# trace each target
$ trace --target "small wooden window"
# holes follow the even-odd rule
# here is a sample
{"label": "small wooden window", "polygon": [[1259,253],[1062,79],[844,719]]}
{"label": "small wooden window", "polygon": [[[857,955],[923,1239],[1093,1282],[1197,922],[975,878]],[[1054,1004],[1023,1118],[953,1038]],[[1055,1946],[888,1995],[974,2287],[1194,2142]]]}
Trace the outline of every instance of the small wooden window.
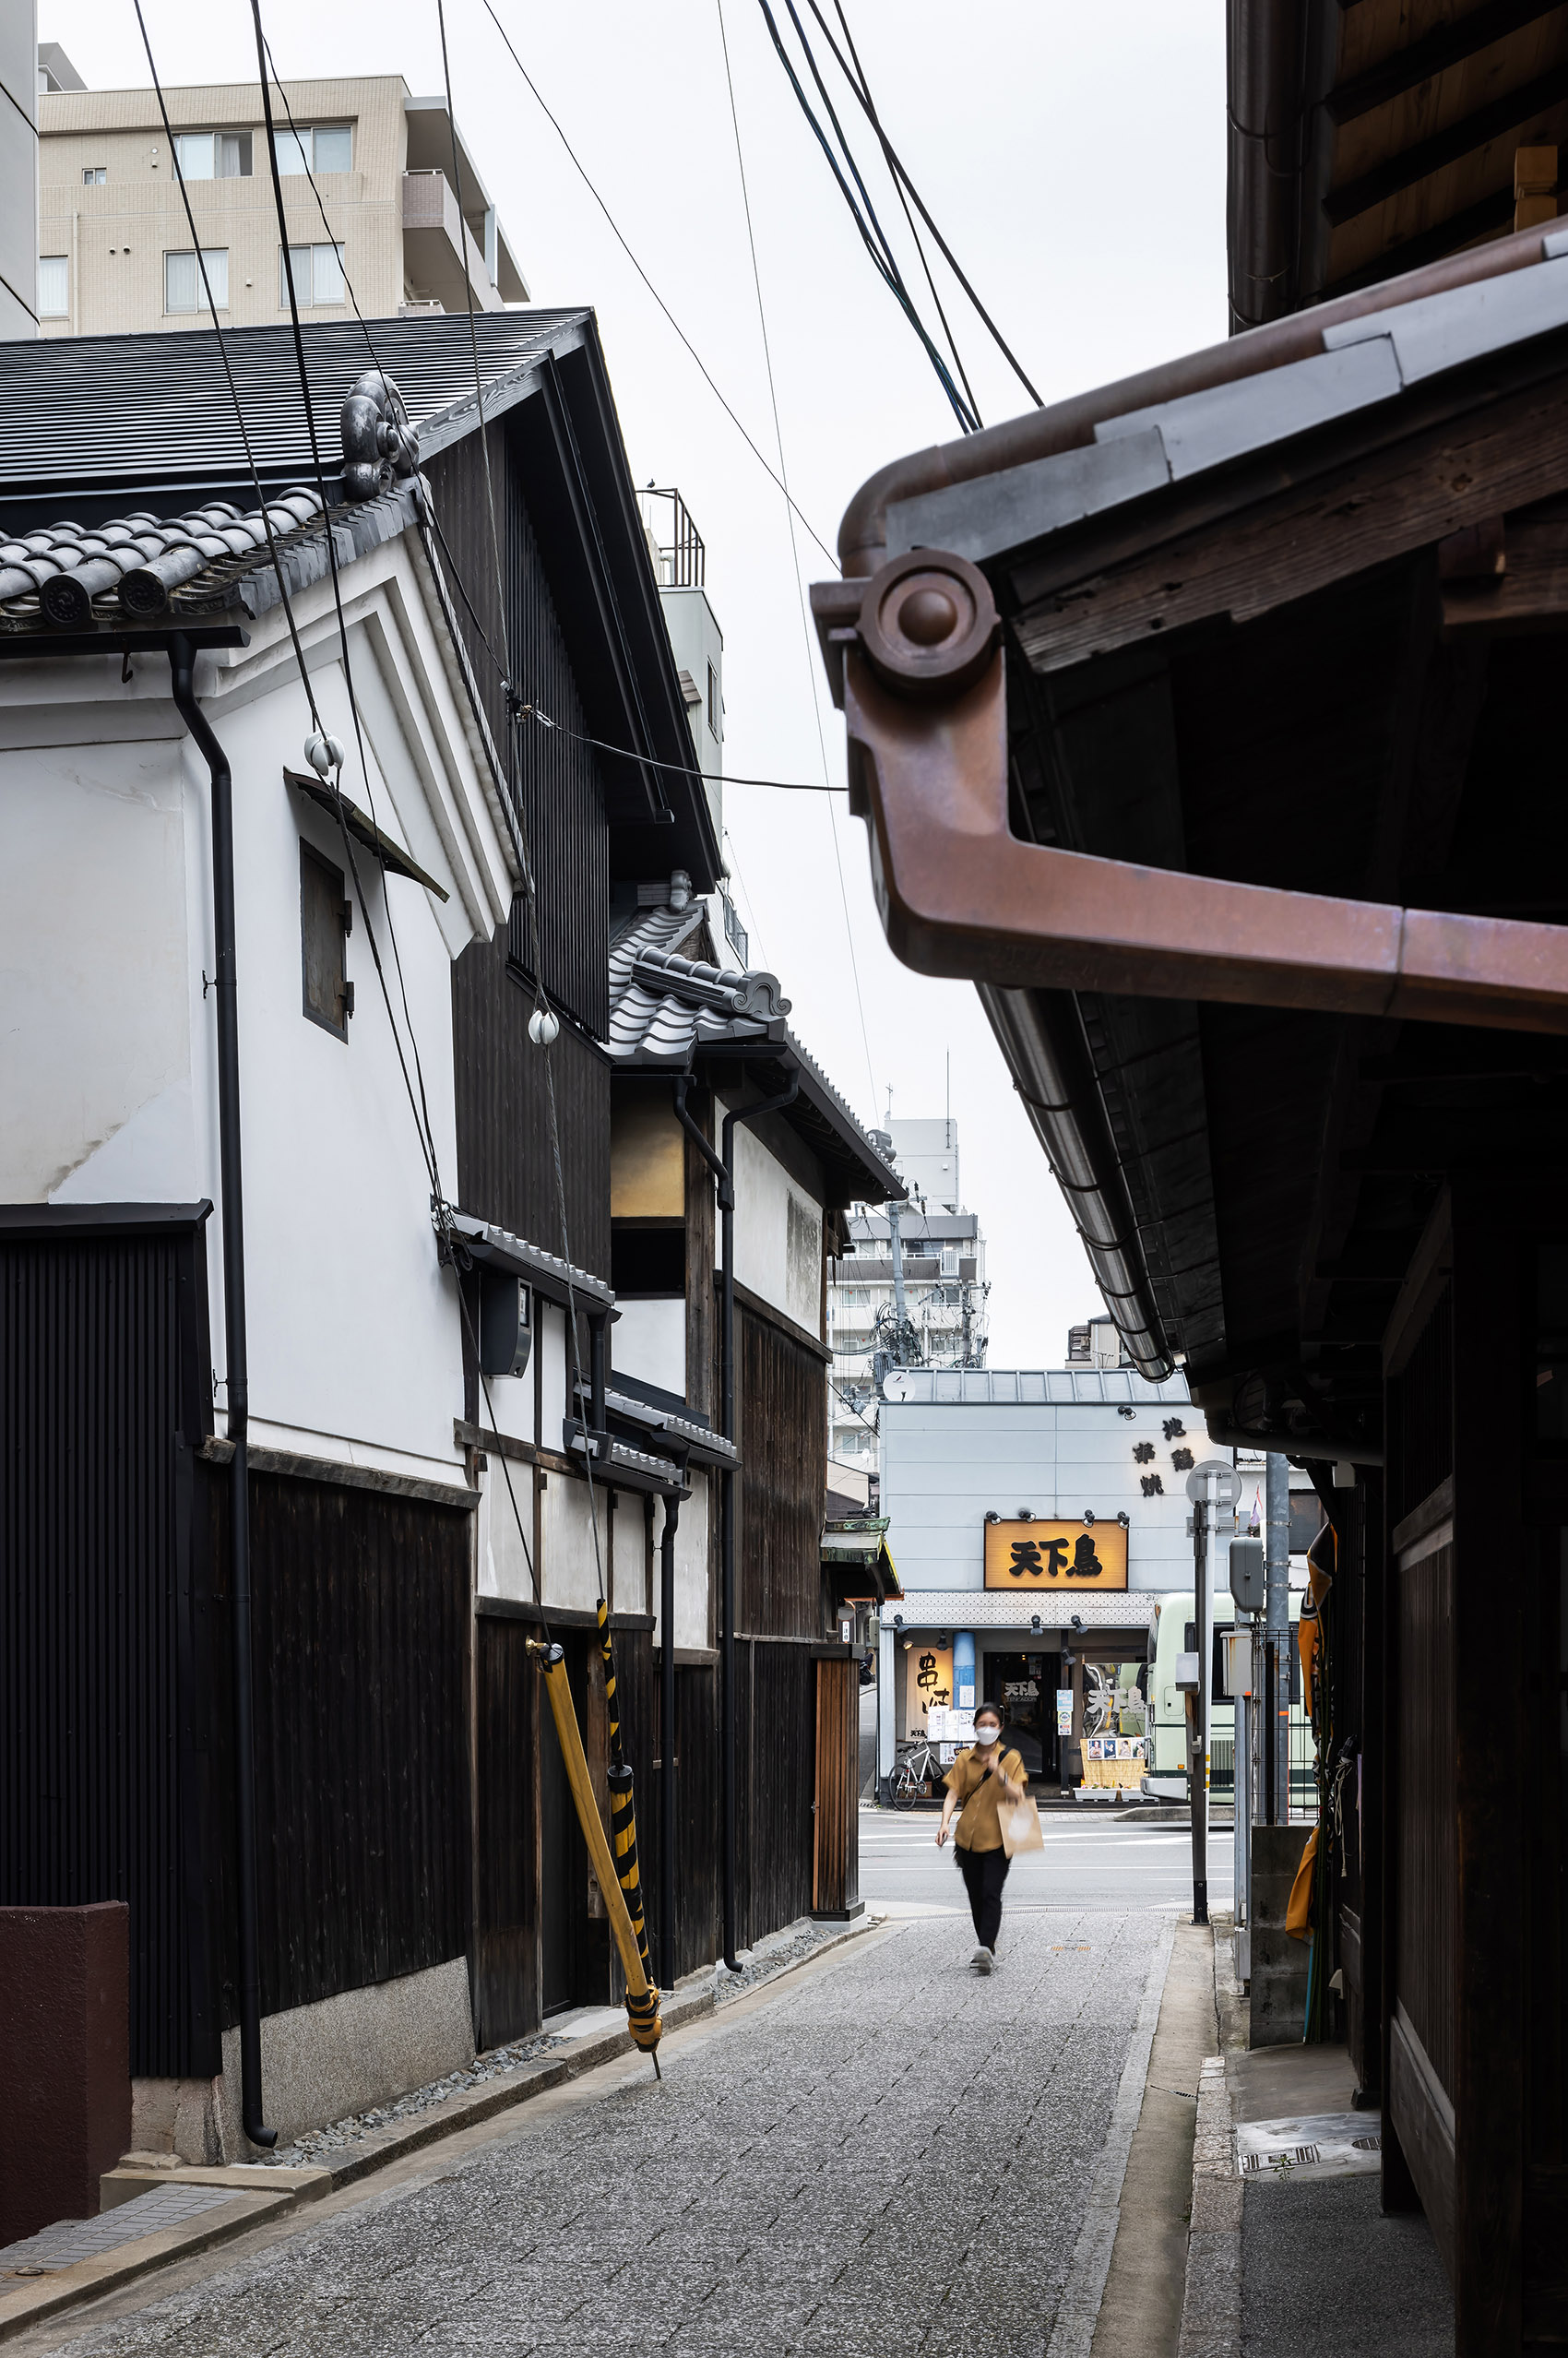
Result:
{"label": "small wooden window", "polygon": [[301,878],[303,1010],[306,1018],[347,1041],[349,1020],[353,1011],[353,986],[346,975],[346,940],[351,929],[352,905],[346,896],[343,875],[305,843],[301,844]]}

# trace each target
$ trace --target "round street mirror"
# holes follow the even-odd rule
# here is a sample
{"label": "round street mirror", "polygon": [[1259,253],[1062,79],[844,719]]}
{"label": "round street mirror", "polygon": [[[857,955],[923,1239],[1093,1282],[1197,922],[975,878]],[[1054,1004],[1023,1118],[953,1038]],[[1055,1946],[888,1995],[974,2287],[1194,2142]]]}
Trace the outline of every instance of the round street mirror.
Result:
{"label": "round street mirror", "polygon": [[1201,1461],[1186,1477],[1186,1494],[1194,1504],[1205,1504],[1209,1496],[1208,1479],[1215,1477],[1214,1497],[1217,1505],[1223,1508],[1234,1506],[1239,1500],[1241,1488],[1241,1477],[1232,1464],[1227,1459],[1213,1459]]}

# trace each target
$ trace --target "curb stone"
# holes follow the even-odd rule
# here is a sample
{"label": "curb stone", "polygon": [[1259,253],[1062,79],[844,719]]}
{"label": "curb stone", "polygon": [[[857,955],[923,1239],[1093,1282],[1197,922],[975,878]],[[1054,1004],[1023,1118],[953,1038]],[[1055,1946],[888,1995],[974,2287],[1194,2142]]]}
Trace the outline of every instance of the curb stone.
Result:
{"label": "curb stone", "polygon": [[1241,2358],[1241,2226],[1244,2186],[1235,2169],[1233,2132],[1224,2056],[1206,2058],[1199,2075],[1188,2255],[1178,2358]]}
{"label": "curb stone", "polygon": [[232,2201],[196,2219],[130,2242],[112,2251],[0,2293],[0,2342],[61,2313],[118,2289],[146,2274],[239,2236],[254,2227],[295,2210],[301,2198],[290,2188],[272,2193],[241,2193]]}
{"label": "curb stone", "polygon": [[[426,2146],[475,2126],[636,2050],[629,2030],[621,2028],[586,2040],[472,2090],[461,2091],[306,2169],[270,2169],[265,2164],[118,2170],[105,2174],[114,2205],[169,2183],[236,2185],[234,2201],[181,2224],[0,2294],[0,2342],[70,2308],[85,2304],[350,2185]],[[731,2002],[757,1995],[773,1983],[883,1924],[884,1918],[870,1911],[745,1988],[737,1988]],[[666,2031],[681,2030],[724,2011],[708,1976],[676,1991],[661,2005]]]}

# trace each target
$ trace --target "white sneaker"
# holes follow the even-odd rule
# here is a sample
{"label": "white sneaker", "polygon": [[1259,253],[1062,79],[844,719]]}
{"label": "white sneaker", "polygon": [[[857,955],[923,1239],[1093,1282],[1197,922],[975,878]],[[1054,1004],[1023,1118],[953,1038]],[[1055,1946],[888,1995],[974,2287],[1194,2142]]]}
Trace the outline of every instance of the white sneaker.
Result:
{"label": "white sneaker", "polygon": [[971,1959],[971,1964],[974,1971],[983,1975],[988,1975],[992,1972],[994,1962],[993,1953],[990,1947],[982,1945],[976,1947]]}

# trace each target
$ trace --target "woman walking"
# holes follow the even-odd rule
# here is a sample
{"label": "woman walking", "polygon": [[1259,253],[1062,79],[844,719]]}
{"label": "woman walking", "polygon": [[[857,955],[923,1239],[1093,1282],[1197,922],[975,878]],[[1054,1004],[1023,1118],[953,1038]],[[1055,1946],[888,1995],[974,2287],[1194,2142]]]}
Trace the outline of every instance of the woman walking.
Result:
{"label": "woman walking", "polygon": [[1002,1911],[1002,1893],[1010,1864],[999,1821],[999,1807],[1024,1800],[1028,1778],[1018,1751],[1001,1749],[1002,1716],[994,1705],[982,1704],[975,1714],[975,1745],[959,1753],[945,1779],[947,1789],[936,1838],[938,1848],[945,1844],[955,1811],[959,1811],[955,1835],[956,1860],[966,1884],[978,1943],[970,1962],[977,1973],[988,1974],[993,1970]]}

